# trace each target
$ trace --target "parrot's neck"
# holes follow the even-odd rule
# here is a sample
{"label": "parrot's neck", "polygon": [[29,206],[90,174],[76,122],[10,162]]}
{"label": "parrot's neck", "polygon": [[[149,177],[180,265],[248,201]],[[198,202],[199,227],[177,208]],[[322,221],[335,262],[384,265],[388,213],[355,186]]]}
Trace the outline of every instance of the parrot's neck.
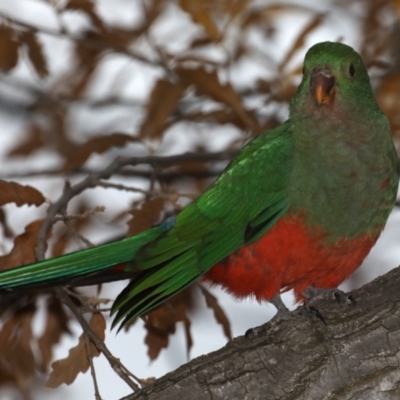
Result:
{"label": "parrot's neck", "polygon": [[[342,237],[356,237],[364,233],[378,234],[382,229],[393,206],[397,190],[398,177],[396,171],[397,157],[390,136],[389,126],[383,114],[378,110],[373,119],[355,120],[349,112],[348,118],[334,118],[326,113],[317,113],[312,117],[306,117],[296,121],[293,125],[294,156],[289,195],[293,211],[303,213],[310,225],[323,229],[332,240]],[[344,120],[347,126],[342,126]]]}

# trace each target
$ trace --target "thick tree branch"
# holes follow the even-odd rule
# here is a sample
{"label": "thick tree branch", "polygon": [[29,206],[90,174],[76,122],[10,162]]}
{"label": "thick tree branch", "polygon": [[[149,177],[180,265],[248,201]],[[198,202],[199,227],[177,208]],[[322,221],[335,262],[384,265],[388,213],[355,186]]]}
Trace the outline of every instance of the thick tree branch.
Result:
{"label": "thick tree branch", "polygon": [[299,400],[330,399],[352,400],[359,399],[400,399],[400,393],[400,267],[351,293],[358,300],[356,305],[351,306],[344,304],[338,305],[333,302],[320,302],[315,304],[326,319],[326,324],[297,314],[287,321],[276,322],[272,321],[265,325],[261,333],[246,338],[242,336],[235,339],[220,350],[198,358],[159,379],[140,391],[123,399],[166,400],[189,399],[193,400],[222,399],[236,400],[249,399]]}

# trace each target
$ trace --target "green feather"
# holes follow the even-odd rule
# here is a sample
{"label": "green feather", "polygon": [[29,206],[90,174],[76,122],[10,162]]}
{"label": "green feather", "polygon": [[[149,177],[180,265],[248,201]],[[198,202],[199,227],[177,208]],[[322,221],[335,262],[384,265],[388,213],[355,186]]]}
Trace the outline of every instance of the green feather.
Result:
{"label": "green feather", "polygon": [[153,228],[134,237],[127,238],[118,242],[115,242],[50,259],[1,272],[0,277],[0,289],[14,289],[23,286],[41,283],[59,279],[65,277],[71,278],[89,274],[119,264],[132,261],[136,251],[149,242],[153,241],[165,232],[160,228]]}

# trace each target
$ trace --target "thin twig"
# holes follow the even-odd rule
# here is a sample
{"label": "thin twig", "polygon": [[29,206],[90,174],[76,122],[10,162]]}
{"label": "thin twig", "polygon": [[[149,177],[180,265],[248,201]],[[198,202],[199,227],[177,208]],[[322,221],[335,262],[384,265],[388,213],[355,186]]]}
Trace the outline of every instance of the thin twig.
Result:
{"label": "thin twig", "polygon": [[[170,181],[191,178],[213,178],[221,174],[222,169],[204,170],[170,171],[156,171],[155,173],[151,170],[144,170],[138,169],[126,168],[116,172],[112,175],[116,176],[138,178],[151,178],[154,176],[159,181]],[[78,168],[71,171],[66,171],[58,169],[44,169],[35,171],[33,170],[22,172],[12,172],[0,175],[0,179],[7,180],[31,178],[38,177],[50,178],[62,176],[73,177],[83,175],[94,174],[100,171],[96,170],[84,168]],[[231,160],[230,156],[227,160]]]}
{"label": "thin twig", "polygon": [[199,193],[170,193],[151,190],[145,190],[120,184],[116,184],[108,182],[100,181],[97,186],[100,186],[106,188],[112,188],[125,191],[129,191],[142,194],[149,198],[150,197],[156,197],[168,200],[172,200],[174,201],[179,197],[183,197],[191,199],[198,197]]}
{"label": "thin twig", "polygon": [[[174,165],[179,165],[192,162],[202,162],[207,163],[225,161],[231,160],[238,152],[237,150],[228,150],[224,151],[211,153],[196,153],[190,152],[182,154],[170,156],[155,156],[133,157],[125,159],[131,161],[123,162],[122,166],[114,171],[113,175],[128,177],[143,177],[150,178],[155,175],[157,180],[169,180],[188,177],[203,178],[214,177],[223,171],[219,169],[212,171],[200,171],[196,170],[180,171],[165,171],[143,170],[128,168],[142,164],[148,164],[166,167],[170,167]],[[21,173],[14,172],[7,174],[0,175],[0,179],[6,180],[41,176],[51,176],[49,177],[60,176],[95,175],[102,174],[104,170],[95,170],[82,167],[70,171],[66,171],[62,169],[44,169],[36,171],[32,170]]]}
{"label": "thin twig", "polygon": [[149,59],[138,53],[131,50],[126,46],[117,44],[117,43],[109,41],[104,41],[100,36],[99,39],[93,38],[76,36],[64,30],[57,30],[42,26],[36,26],[7,15],[3,12],[1,12],[0,17],[9,22],[34,32],[38,32],[55,37],[65,38],[77,43],[82,44],[90,48],[103,51],[110,49],[117,53],[123,54],[131,58],[151,66],[158,67],[165,67],[158,61]]}
{"label": "thin twig", "polygon": [[64,222],[68,229],[69,229],[70,235],[83,243],[88,247],[95,247],[95,244],[85,237],[76,231],[72,225],[71,221],[67,219],[64,219]]}
{"label": "thin twig", "polygon": [[81,308],[86,310],[82,312],[92,312],[97,311],[101,312],[105,311],[109,311],[112,309],[110,308],[99,309],[97,305],[103,304],[107,304],[114,300],[107,298],[100,298],[93,296],[87,296],[79,293],[65,286],[66,293],[71,297],[76,298],[78,302],[82,304]]}
{"label": "thin twig", "polygon": [[102,312],[100,313],[109,312],[112,310],[112,307],[104,308],[95,307],[87,306],[83,306],[81,307],[81,311],[84,315],[84,313],[92,313],[95,311]]}
{"label": "thin twig", "polygon": [[97,206],[93,208],[80,214],[72,215],[65,213],[54,218],[54,222],[60,221],[64,221],[81,220],[85,219],[94,214],[105,211],[105,207],[103,206]]}
{"label": "thin twig", "polygon": [[[56,294],[60,299],[73,313],[85,332],[86,332],[90,339],[95,345],[100,352],[105,356],[113,370],[126,382],[131,389],[135,391],[139,390],[139,386],[129,378],[134,376],[121,362],[121,361],[112,354],[109,350],[105,344],[96,334],[91,327],[82,314],[80,309],[69,297],[66,292],[64,288],[60,287],[55,287],[54,290]],[[141,379],[138,379],[139,384]]]}
{"label": "thin twig", "polygon": [[65,209],[64,209],[59,213],[62,214],[57,216],[53,218],[54,223],[58,221],[63,221],[69,231],[69,235],[77,239],[82,242],[88,247],[95,247],[95,244],[75,230],[72,223],[72,220],[80,220],[85,219],[97,212],[104,212],[105,208],[104,206],[98,206],[79,215],[68,215]]}
{"label": "thin twig", "polygon": [[87,334],[84,334],[85,345],[87,354],[87,358],[89,362],[95,392],[95,396],[96,400],[102,400],[101,397],[97,381],[95,369],[93,361],[93,355],[91,354],[90,341],[90,340]]}

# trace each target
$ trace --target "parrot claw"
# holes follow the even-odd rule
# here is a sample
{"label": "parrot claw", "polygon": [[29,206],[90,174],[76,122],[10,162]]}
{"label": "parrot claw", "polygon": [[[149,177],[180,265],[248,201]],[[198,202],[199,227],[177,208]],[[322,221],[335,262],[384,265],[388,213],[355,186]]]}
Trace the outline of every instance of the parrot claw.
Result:
{"label": "parrot claw", "polygon": [[332,289],[321,288],[317,288],[312,286],[310,286],[302,292],[302,295],[307,298],[306,304],[309,306],[311,302],[319,300],[327,300],[336,299],[337,303],[356,304],[356,301],[352,295],[347,294],[341,290],[336,288]]}
{"label": "parrot claw", "polygon": [[252,335],[258,335],[261,331],[261,327],[255,327],[253,328],[249,328],[245,333],[245,339],[249,339]]}
{"label": "parrot claw", "polygon": [[294,312],[298,314],[305,317],[314,319],[316,318],[323,322],[326,326],[326,322],[324,317],[319,311],[319,310],[314,307],[313,307],[306,304],[305,305]]}

